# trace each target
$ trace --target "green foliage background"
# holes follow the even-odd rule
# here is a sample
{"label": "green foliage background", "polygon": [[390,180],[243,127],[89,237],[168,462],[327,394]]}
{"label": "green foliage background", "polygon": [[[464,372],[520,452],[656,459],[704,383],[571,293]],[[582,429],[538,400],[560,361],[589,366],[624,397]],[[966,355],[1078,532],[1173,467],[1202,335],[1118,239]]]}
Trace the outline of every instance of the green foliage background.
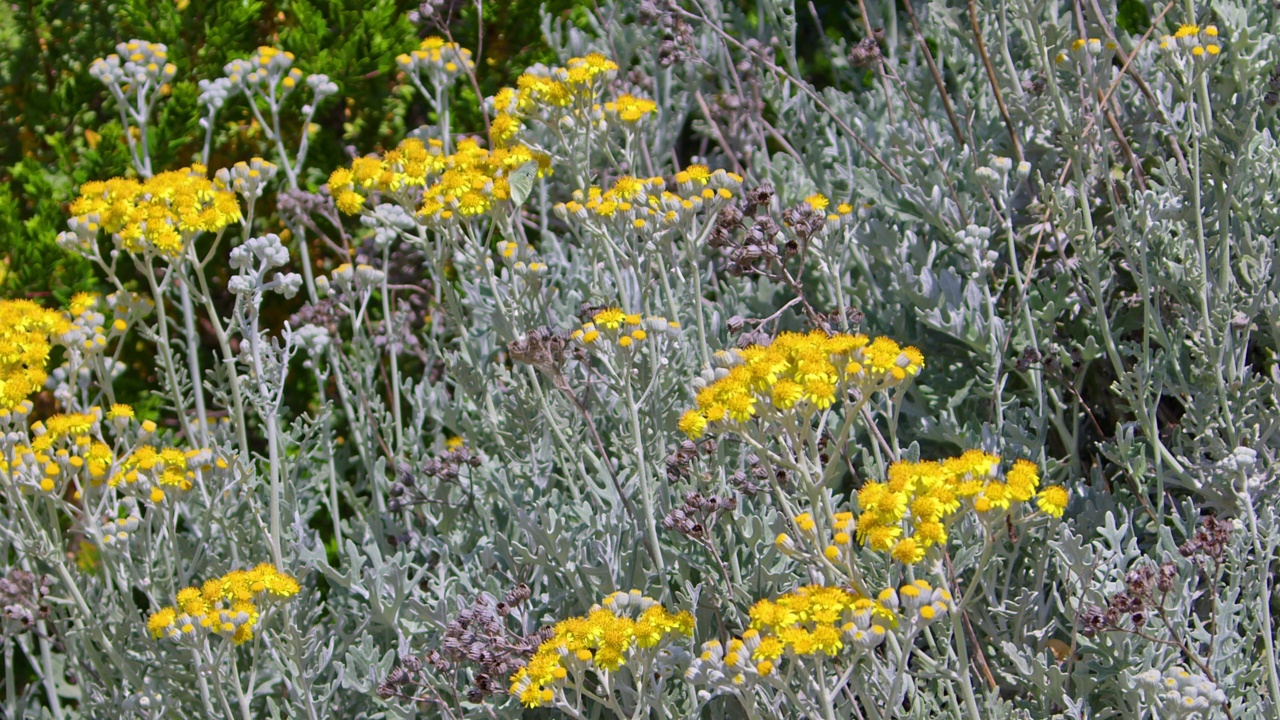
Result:
{"label": "green foliage background", "polygon": [[[418,4],[411,0],[211,0],[207,2],[131,0],[34,0],[0,6],[0,296],[46,298],[61,305],[75,292],[97,286],[89,264],[57,249],[53,239],[65,226],[65,207],[79,183],[128,173],[128,156],[118,119],[102,85],[88,75],[91,60],[112,53],[117,43],[134,37],[165,44],[180,71],[160,114],[151,152],[161,169],[187,165],[199,156],[198,80],[219,77],[226,62],[250,56],[259,45],[273,45],[295,52],[303,72],[327,74],[340,85],[342,99],[320,107],[311,155],[316,172],[348,162],[347,147],[370,149],[394,145],[411,128],[428,121],[426,109],[397,87],[395,56],[416,47],[418,38],[436,32],[430,24],[415,28],[407,16]],[[527,65],[553,59],[540,34],[540,0],[485,3],[481,91],[487,94],[512,81]],[[210,164],[215,169],[267,151],[244,106],[233,103],[221,116]],[[474,49],[479,39],[475,4],[457,2],[448,25],[457,42]],[[587,0],[551,0],[546,10],[582,23]],[[466,124],[478,101],[469,86],[454,98],[456,120]],[[323,181],[318,174],[307,179],[313,187]]]}

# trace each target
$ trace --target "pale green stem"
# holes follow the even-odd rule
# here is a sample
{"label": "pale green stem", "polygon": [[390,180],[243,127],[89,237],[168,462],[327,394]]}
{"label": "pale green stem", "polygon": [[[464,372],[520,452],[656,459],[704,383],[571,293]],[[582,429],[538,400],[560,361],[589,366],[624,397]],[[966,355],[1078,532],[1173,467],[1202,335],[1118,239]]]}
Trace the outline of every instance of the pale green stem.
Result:
{"label": "pale green stem", "polygon": [[50,703],[52,714],[55,720],[62,720],[64,713],[61,701],[57,693],[56,684],[54,680],[54,670],[49,639],[40,633],[37,639],[43,670],[40,674],[42,683]]}
{"label": "pale green stem", "polygon": [[623,373],[625,393],[632,428],[634,449],[640,474],[640,490],[648,535],[654,550],[654,559],[659,577],[665,576],[665,568],[659,539],[657,534],[654,507],[652,481],[650,477],[643,440],[643,435],[632,387],[630,367],[625,367]]}
{"label": "pale green stem", "polygon": [[1275,641],[1275,629],[1271,618],[1272,576],[1270,570],[1272,558],[1271,547],[1264,551],[1258,528],[1257,517],[1253,499],[1248,487],[1249,479],[1241,472],[1244,490],[1242,494],[1243,505],[1248,515],[1249,528],[1255,556],[1255,560],[1253,566],[1257,569],[1261,586],[1261,593],[1257,603],[1261,616],[1261,633],[1265,649],[1265,657],[1268,683],[1272,700],[1271,707],[1273,715],[1280,720],[1280,678]]}
{"label": "pale green stem", "polygon": [[185,436],[189,441],[194,438],[184,403],[183,393],[179,384],[168,330],[168,320],[165,308],[165,299],[155,275],[151,257],[147,257],[143,266],[156,305],[158,333],[160,338],[159,349],[159,357],[168,378],[176,411]]}
{"label": "pale green stem", "polygon": [[247,436],[246,417],[243,405],[242,390],[235,357],[231,350],[229,339],[212,300],[202,266],[196,262],[193,250],[190,256],[192,269],[200,287],[202,302],[218,342],[222,357],[222,362],[228,375],[235,417],[233,424],[236,430],[241,463],[246,469],[251,461]]}
{"label": "pale green stem", "polygon": [[4,643],[5,683],[6,694],[5,698],[6,718],[17,718],[17,704],[16,677],[14,667],[14,650],[13,645],[15,641],[12,636],[4,634]]}
{"label": "pale green stem", "polygon": [[822,655],[818,653],[817,658],[818,670],[813,679],[817,686],[819,691],[819,696],[822,704],[825,720],[837,720],[831,695],[827,687],[826,682],[825,663]]}
{"label": "pale green stem", "polygon": [[952,627],[952,632],[955,639],[957,656],[960,667],[958,674],[961,682],[961,690],[967,709],[969,718],[982,718],[977,702],[971,680],[971,670],[969,666],[969,660],[967,643],[961,618],[961,609],[957,608],[955,612],[951,613]]}
{"label": "pale green stem", "polygon": [[278,567],[283,568],[281,511],[280,504],[283,491],[283,462],[280,451],[282,443],[278,426],[279,398],[273,398],[266,380],[266,369],[263,365],[262,360],[264,350],[261,346],[258,322],[258,304],[262,297],[256,293],[245,301],[247,305],[246,312],[249,322],[247,337],[249,342],[261,403],[259,414],[267,426],[270,481],[269,492],[269,541],[274,563]]}
{"label": "pale green stem", "polygon": [[193,394],[200,436],[199,440],[201,447],[210,447],[210,441],[202,375],[199,362],[199,338],[195,326],[194,309],[186,279],[179,277],[178,285],[182,307],[187,348],[188,371],[191,377]]}
{"label": "pale green stem", "polygon": [[400,378],[397,354],[393,350],[393,318],[390,305],[390,291],[388,286],[390,271],[389,244],[383,253],[383,272],[381,294],[388,353],[390,366],[392,392],[391,401],[395,426],[394,433],[397,457],[405,452],[403,428]]}
{"label": "pale green stem", "polygon": [[240,683],[240,674],[235,650],[233,647],[228,649],[228,653],[231,661],[233,688],[237,697],[241,713],[242,720],[254,720],[249,699],[246,695]]}
{"label": "pale green stem", "polygon": [[206,718],[212,720],[216,717],[216,713],[213,707],[207,678],[200,671],[199,667],[202,663],[199,653],[195,648],[191,648],[191,653],[195,662],[195,674]]}
{"label": "pale green stem", "polygon": [[[337,547],[341,549],[344,545],[339,509],[338,488],[339,480],[336,469],[332,448],[332,432],[327,422],[325,428],[325,435],[321,442],[324,451],[329,483],[328,503]],[[318,358],[314,358],[311,363],[315,380],[318,388],[317,392],[323,397],[324,387],[324,379],[319,369]]]}

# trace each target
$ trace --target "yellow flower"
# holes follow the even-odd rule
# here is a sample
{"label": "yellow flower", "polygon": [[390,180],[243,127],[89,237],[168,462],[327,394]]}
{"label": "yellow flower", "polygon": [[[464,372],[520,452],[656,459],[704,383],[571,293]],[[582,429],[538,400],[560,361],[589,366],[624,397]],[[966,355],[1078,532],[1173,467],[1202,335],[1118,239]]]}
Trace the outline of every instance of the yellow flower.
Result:
{"label": "yellow flower", "polygon": [[[261,604],[273,596],[283,598],[291,597],[301,591],[297,581],[267,562],[247,571],[234,570],[220,577],[207,579],[200,588],[188,587],[178,592],[175,598],[177,608],[192,620],[181,632],[194,632],[197,626],[241,644],[253,638],[253,631],[263,611]],[[165,608],[152,616],[149,625],[155,637],[160,638],[163,630],[173,625],[176,618],[176,609]]]}
{"label": "yellow flower", "polygon": [[625,313],[621,310],[617,308],[607,308],[598,312],[592,317],[592,321],[597,325],[610,330],[616,330],[624,321],[626,317]]}
{"label": "yellow flower", "polygon": [[815,527],[815,523],[810,513],[803,513],[795,517],[795,523],[800,530],[804,532],[809,532],[813,531]]}
{"label": "yellow flower", "polygon": [[364,198],[358,193],[352,190],[346,190],[335,195],[335,204],[339,211],[349,215],[358,213],[363,206]]}
{"label": "yellow flower", "polygon": [[680,431],[691,439],[696,440],[702,436],[707,425],[707,419],[699,410],[687,410],[680,418],[677,425]]}
{"label": "yellow flower", "polygon": [[1038,469],[1034,463],[1024,459],[1018,459],[1006,475],[1006,483],[1010,497],[1019,502],[1029,501],[1038,487],[1040,479]]}
{"label": "yellow flower", "polygon": [[520,131],[521,127],[519,119],[508,113],[497,113],[490,125],[490,139],[493,147],[503,147]]}
{"label": "yellow flower", "polygon": [[[564,657],[573,657],[579,662],[594,666],[599,671],[616,671],[628,663],[635,652],[657,647],[669,639],[678,636],[692,636],[694,620],[689,612],[672,613],[656,602],[633,591],[612,595],[596,606],[584,617],[572,617],[555,624],[553,636],[542,643],[526,665],[510,677],[510,692],[528,707],[538,707],[549,703],[554,697],[554,689],[569,675],[562,664]],[[634,618],[627,613],[638,612]]]}
{"label": "yellow flower", "polygon": [[147,624],[148,629],[155,638],[160,638],[168,628],[172,626],[176,619],[176,613],[174,607],[166,607],[153,613],[149,616]]}
{"label": "yellow flower", "polygon": [[201,232],[215,232],[241,220],[241,210],[235,193],[218,182],[208,179],[204,166],[194,165],[187,168],[160,173],[144,181],[120,178],[84,183],[79,196],[70,206],[76,222],[95,233],[100,229],[118,236],[127,252],[153,252],[171,261],[179,258],[190,241]]}
{"label": "yellow flower", "polygon": [[917,563],[924,558],[924,548],[913,537],[906,537],[897,542],[892,551],[892,555],[898,562],[909,565]]}
{"label": "yellow flower", "polygon": [[621,121],[629,123],[636,123],[647,115],[657,111],[657,104],[653,101],[633,96],[629,94],[623,94],[618,97],[616,101],[604,104],[606,112],[616,114]]}
{"label": "yellow flower", "polygon": [[1039,508],[1046,513],[1054,517],[1062,517],[1064,513],[1069,499],[1069,495],[1065,488],[1058,486],[1048,486],[1041,491],[1037,496]]}
{"label": "yellow flower", "polygon": [[74,294],[68,306],[68,311],[72,317],[76,317],[92,309],[97,305],[99,298],[97,294],[93,293],[82,292]]}
{"label": "yellow flower", "polygon": [[820,193],[815,193],[805,198],[805,202],[814,210],[820,212],[824,211],[829,206],[829,199]]}

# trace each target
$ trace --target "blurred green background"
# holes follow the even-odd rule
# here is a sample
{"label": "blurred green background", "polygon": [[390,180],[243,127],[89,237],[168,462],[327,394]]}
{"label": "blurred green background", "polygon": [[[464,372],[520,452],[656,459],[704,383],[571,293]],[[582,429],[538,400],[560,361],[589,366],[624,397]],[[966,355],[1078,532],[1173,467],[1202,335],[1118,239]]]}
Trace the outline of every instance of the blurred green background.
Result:
{"label": "blurred green background", "polygon": [[[159,107],[158,132],[151,132],[153,166],[160,170],[184,166],[198,159],[203,132],[199,127],[198,80],[220,78],[227,61],[249,57],[259,45],[274,45],[296,53],[296,66],[308,73],[325,73],[340,85],[341,93],[320,106],[309,159],[311,185],[319,184],[327,171],[350,160],[346,148],[358,148],[361,153],[392,145],[409,129],[429,120],[425,107],[397,83],[396,55],[416,48],[419,38],[439,32],[433,23],[412,24],[408,14],[419,6],[414,0],[112,0],[31,0],[0,5],[0,296],[40,298],[46,306],[63,305],[73,292],[98,288],[90,264],[58,250],[53,239],[65,227],[66,207],[80,183],[130,173],[128,156],[116,108],[105,88],[88,74],[91,61],[115,51],[115,44],[135,38],[166,44],[179,73]],[[484,3],[484,47],[478,72],[482,92],[490,94],[510,82],[529,64],[552,59],[540,33],[541,0],[513,0]],[[271,157],[242,97],[232,99],[219,115],[210,165],[213,170],[257,155]],[[477,40],[476,3],[457,1],[441,11],[456,41],[474,50]],[[545,10],[582,25],[590,2],[584,0],[550,0]],[[477,99],[468,84],[461,84],[454,100],[461,124],[476,111]]]}

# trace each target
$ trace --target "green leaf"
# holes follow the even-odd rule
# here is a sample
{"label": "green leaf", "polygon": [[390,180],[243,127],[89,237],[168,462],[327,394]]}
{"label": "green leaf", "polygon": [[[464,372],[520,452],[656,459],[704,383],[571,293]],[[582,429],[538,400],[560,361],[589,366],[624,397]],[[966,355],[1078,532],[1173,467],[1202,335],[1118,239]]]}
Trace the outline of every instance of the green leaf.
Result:
{"label": "green leaf", "polygon": [[1149,13],[1144,0],[1120,0],[1117,7],[1117,25],[1129,33],[1135,35],[1142,35],[1150,25]]}

